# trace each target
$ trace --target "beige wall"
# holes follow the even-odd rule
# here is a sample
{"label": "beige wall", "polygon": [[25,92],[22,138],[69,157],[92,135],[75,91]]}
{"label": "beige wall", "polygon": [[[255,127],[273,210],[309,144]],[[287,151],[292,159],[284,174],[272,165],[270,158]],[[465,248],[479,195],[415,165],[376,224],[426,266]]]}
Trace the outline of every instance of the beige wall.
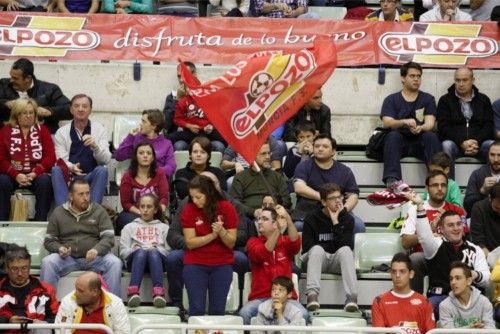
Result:
{"label": "beige wall", "polygon": [[[112,131],[113,114],[136,113],[148,108],[163,108],[166,95],[177,86],[176,64],[154,65],[150,63],[142,63],[141,81],[133,81],[133,64],[129,62],[100,63],[96,62],[60,62],[52,63],[41,61],[35,63],[35,74],[39,79],[53,82],[59,85],[68,97],[78,93],[86,93],[93,97],[95,114]],[[332,132],[340,144],[365,144],[370,134],[379,121],[378,115],[385,96],[400,89],[399,71],[395,69],[387,70],[385,85],[377,85],[378,69],[374,68],[355,69],[351,68],[338,68],[323,87],[324,101],[332,110]],[[434,95],[437,100],[453,82],[453,70],[424,69],[422,89]],[[486,94],[493,100],[500,98],[500,70],[475,70],[476,84],[480,91]],[[203,81],[221,74],[228,67],[198,65],[199,78]],[[7,77],[12,61],[4,60],[0,62],[0,77]]]}

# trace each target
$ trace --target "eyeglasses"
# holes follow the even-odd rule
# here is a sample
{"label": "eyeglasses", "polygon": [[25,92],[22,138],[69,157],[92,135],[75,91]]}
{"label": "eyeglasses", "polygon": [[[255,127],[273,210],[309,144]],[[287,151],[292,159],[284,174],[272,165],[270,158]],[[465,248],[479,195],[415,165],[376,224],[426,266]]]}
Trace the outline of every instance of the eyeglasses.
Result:
{"label": "eyeglasses", "polygon": [[12,272],[16,272],[14,273],[20,272],[24,272],[24,273],[29,271],[30,267],[26,266],[22,266],[24,267],[11,267],[7,268]]}
{"label": "eyeglasses", "polygon": [[332,201],[343,201],[344,197],[345,196],[339,195],[341,196],[331,196],[326,198],[327,200]]}
{"label": "eyeglasses", "polygon": [[25,116],[34,116],[35,114],[35,112],[33,111],[24,111],[20,112],[20,115]]}

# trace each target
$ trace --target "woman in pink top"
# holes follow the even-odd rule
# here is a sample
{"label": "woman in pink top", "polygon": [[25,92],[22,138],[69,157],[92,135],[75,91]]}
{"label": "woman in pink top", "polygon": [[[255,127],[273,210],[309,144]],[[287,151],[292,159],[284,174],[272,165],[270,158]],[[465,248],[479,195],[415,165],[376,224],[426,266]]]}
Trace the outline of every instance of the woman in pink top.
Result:
{"label": "woman in pink top", "polygon": [[140,211],[137,203],[141,196],[148,193],[153,193],[159,198],[162,211],[166,212],[168,205],[168,197],[169,191],[167,179],[163,171],[156,166],[156,158],[153,146],[149,143],[140,143],[135,147],[130,166],[126,173],[123,176],[120,188],[120,199],[123,210],[119,215],[116,222],[115,230],[115,234],[119,236],[124,226],[132,221],[140,215]]}

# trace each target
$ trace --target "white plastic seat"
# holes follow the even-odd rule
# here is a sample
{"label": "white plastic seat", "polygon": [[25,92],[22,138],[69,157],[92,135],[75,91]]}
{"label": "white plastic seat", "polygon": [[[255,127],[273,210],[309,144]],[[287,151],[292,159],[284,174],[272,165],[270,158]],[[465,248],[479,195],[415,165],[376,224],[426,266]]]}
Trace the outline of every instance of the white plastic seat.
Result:
{"label": "white plastic seat", "polygon": [[[312,326],[323,326],[327,328],[344,327],[367,327],[367,323],[365,319],[359,318],[332,317],[312,317]],[[337,332],[336,330],[335,334],[354,334],[354,332]],[[315,334],[327,334],[333,332],[312,332]]]}
{"label": "white plastic seat", "polygon": [[359,233],[355,234],[354,254],[355,260],[355,266],[360,278],[389,279],[390,277],[389,273],[371,273],[370,271],[372,267],[384,264],[390,265],[393,255],[404,250],[401,244],[399,233],[390,233]]}
{"label": "white plastic seat", "polygon": [[42,260],[48,253],[44,246],[44,241],[48,222],[2,222],[0,228],[0,242],[15,243],[21,246],[26,246],[31,256],[31,268],[39,270]]}
{"label": "white plastic seat", "polygon": [[[133,128],[138,128],[141,122],[142,115],[129,115],[125,116],[116,116],[114,120],[113,143],[114,147],[118,148],[120,144],[130,132]],[[115,171],[115,181],[118,186],[120,186],[121,180],[123,175],[128,168],[130,163],[129,159],[117,163]]]}
{"label": "white plastic seat", "polygon": [[184,150],[180,151],[174,151],[174,155],[176,163],[176,171],[180,169],[185,168],[187,163],[190,161],[189,152],[190,151]]}
{"label": "white plastic seat", "polygon": [[[202,328],[207,325],[243,325],[243,318],[237,316],[231,315],[215,316],[211,316],[205,315],[207,316],[190,316],[188,320],[188,324],[193,324],[198,325]],[[227,334],[243,334],[243,331],[229,331],[225,330],[224,333]],[[206,333],[209,334],[215,332],[215,330],[210,330]],[[189,334],[193,334],[196,332],[192,330],[188,331]]]}
{"label": "white plastic seat", "polygon": [[[131,328],[132,332],[141,325],[164,324],[180,324],[181,322],[180,318],[177,314],[172,314],[172,309],[167,307],[168,308],[142,307],[128,309]],[[139,332],[142,334],[155,334],[159,333],[164,334],[180,334],[181,330],[165,329],[160,330],[158,329],[150,329]],[[176,308],[178,314],[178,309]]]}
{"label": "white plastic seat", "polygon": [[319,6],[308,6],[308,13],[313,13],[318,14],[320,18],[325,19],[342,20],[345,16],[347,13],[347,8],[345,7]]}

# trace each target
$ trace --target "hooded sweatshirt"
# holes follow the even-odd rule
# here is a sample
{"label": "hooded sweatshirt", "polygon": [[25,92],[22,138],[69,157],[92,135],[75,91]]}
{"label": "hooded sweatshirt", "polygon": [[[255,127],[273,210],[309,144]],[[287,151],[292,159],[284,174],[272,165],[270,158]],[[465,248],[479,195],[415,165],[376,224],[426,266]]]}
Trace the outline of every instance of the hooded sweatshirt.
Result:
{"label": "hooded sweatshirt", "polygon": [[476,288],[471,286],[471,295],[468,305],[463,305],[451,291],[448,298],[447,298],[439,305],[440,323],[442,328],[469,328],[473,322],[482,322],[485,329],[495,329],[495,323],[493,319],[493,308],[491,302]]}
{"label": "hooded sweatshirt", "polygon": [[146,249],[151,248],[156,248],[162,255],[167,256],[170,251],[170,246],[166,243],[166,238],[169,226],[159,220],[155,220],[148,222],[143,221],[141,218],[137,218],[125,226],[121,232],[120,243],[120,257],[126,262],[129,255],[133,253],[135,245],[138,245],[142,248]]}

